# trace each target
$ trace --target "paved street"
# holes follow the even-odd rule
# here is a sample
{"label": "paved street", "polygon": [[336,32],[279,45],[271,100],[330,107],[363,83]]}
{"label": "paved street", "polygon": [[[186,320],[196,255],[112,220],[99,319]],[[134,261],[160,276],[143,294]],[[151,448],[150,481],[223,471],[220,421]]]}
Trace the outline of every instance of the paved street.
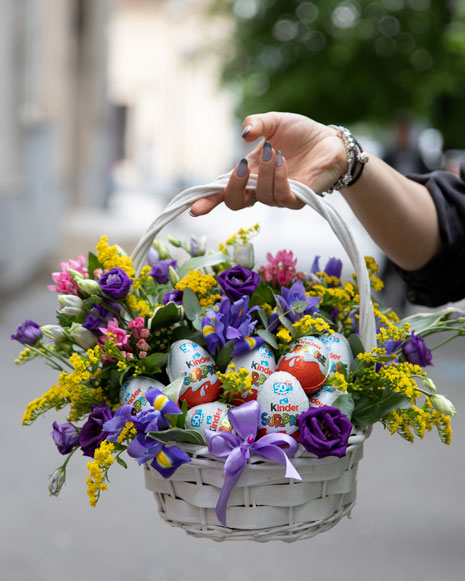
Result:
{"label": "paved street", "polygon": [[1,373],[3,409],[0,436],[2,456],[0,510],[0,579],[7,581],[47,581],[52,578],[66,581],[99,580],[175,581],[180,578],[195,581],[220,578],[229,581],[279,580],[297,577],[311,580],[378,581],[458,581],[462,579],[465,562],[465,363],[465,340],[441,351],[431,374],[442,392],[454,402],[458,413],[453,422],[454,432],[452,446],[443,446],[434,432],[413,446],[377,427],[367,443],[359,471],[358,499],[351,520],[345,519],[333,529],[312,539],[290,544],[219,543],[191,538],[182,531],[168,526],[158,517],[154,500],[144,487],[142,470],[133,462],[126,471],[117,466],[112,469],[112,482],[96,508],[89,507],[85,491],[86,459],[79,456],[68,471],[68,481],[59,499],[48,497],[47,477],[61,461],[49,435],[54,415],[46,416],[30,427],[21,427],[21,417],[27,403],[45,391],[55,380],[55,373],[38,361],[18,368],[12,363],[21,346],[8,338],[18,324],[28,317],[42,324],[52,322],[57,297],[45,289],[49,276],[44,274],[0,308]]}

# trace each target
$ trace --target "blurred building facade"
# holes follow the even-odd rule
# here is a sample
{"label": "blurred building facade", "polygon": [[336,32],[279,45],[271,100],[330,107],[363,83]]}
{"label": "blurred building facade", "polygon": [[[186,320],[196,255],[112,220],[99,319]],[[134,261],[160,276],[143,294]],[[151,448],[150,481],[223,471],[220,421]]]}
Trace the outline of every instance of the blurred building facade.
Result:
{"label": "blurred building facade", "polygon": [[114,4],[113,0],[0,0],[0,243],[2,250],[0,261],[0,292],[12,291],[35,272],[46,256],[57,252],[65,213],[87,198],[100,205],[104,202],[106,183],[104,169],[109,157],[108,106],[105,87],[106,79],[107,43],[105,29]]}

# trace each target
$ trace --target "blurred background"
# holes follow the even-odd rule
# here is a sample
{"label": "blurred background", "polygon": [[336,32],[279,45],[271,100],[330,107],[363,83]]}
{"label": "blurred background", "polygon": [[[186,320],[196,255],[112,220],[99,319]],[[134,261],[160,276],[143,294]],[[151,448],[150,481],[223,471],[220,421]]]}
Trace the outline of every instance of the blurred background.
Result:
{"label": "blurred background", "polygon": [[[0,286],[1,366],[7,411],[0,425],[2,457],[1,479],[0,570],[6,581],[41,580],[57,574],[62,580],[133,579],[165,581],[188,575],[195,580],[214,574],[230,579],[255,579],[260,573],[274,580],[297,573],[324,580],[343,575],[345,579],[462,579],[465,553],[464,465],[465,423],[459,416],[465,405],[463,342],[436,354],[432,376],[458,408],[453,445],[446,449],[434,434],[412,447],[375,429],[360,469],[359,499],[352,517],[325,534],[293,545],[216,544],[193,539],[161,522],[137,466],[118,473],[97,509],[88,509],[83,482],[85,461],[72,473],[59,501],[48,498],[46,476],[55,469],[56,453],[51,444],[49,418],[30,428],[19,427],[24,406],[54,382],[53,372],[33,364],[17,370],[12,363],[19,350],[8,337],[26,317],[43,324],[52,322],[57,298],[45,288],[60,261],[86,254],[103,234],[129,251],[172,196],[189,186],[207,183],[229,170],[252,148],[239,139],[243,115],[275,109],[305,114],[325,123],[347,124],[364,145],[404,173],[443,169],[456,173],[465,145],[465,0],[0,0]],[[294,250],[302,270],[309,269],[315,255],[344,257],[340,244],[323,220],[307,208],[299,213],[256,206],[236,214],[220,207],[210,217],[180,217],[168,232],[185,237],[207,235],[211,248],[240,228],[260,222],[263,230],[256,243],[258,261],[283,247]],[[388,281],[383,300],[405,314],[414,310],[405,301],[404,288],[377,247],[369,239],[341,197],[333,196],[330,201],[343,213],[364,253],[376,257]]]}

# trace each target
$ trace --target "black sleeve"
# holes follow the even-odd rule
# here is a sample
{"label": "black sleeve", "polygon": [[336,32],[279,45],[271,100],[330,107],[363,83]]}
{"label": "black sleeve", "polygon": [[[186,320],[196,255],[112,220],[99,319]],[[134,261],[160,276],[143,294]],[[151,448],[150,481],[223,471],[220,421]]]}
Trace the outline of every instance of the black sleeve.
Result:
{"label": "black sleeve", "polygon": [[415,175],[408,177],[424,185],[429,190],[438,212],[440,234],[442,243],[439,252],[432,258],[430,262],[420,269],[412,272],[397,268],[400,275],[408,285],[409,289],[407,295],[411,302],[428,306],[434,307],[465,298],[465,159],[461,165],[461,176],[458,177],[448,172],[436,171],[423,176]]}

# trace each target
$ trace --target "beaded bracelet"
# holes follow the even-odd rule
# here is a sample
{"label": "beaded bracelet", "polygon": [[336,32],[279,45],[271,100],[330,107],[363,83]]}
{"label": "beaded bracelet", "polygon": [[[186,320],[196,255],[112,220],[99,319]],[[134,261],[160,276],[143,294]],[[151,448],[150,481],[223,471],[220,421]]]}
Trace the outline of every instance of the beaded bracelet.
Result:
{"label": "beaded bracelet", "polygon": [[364,152],[359,142],[356,140],[348,129],[342,126],[329,125],[338,132],[338,136],[342,139],[347,156],[348,166],[347,172],[339,178],[332,188],[329,189],[327,193],[331,193],[351,186],[359,180],[362,174],[365,165],[369,159],[368,154]]}

